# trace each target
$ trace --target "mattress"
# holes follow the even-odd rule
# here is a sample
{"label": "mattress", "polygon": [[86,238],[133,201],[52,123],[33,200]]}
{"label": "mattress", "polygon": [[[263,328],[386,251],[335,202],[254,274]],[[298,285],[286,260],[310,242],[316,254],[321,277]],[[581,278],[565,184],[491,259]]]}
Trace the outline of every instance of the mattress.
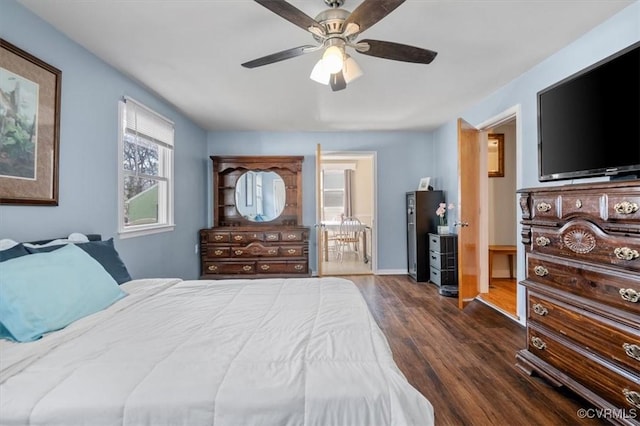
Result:
{"label": "mattress", "polygon": [[0,425],[170,425],[417,425],[433,425],[433,410],[429,401],[410,385],[396,365],[385,337],[375,322],[357,287],[350,281],[338,278],[305,278],[300,279],[226,280],[215,281],[135,280],[122,285],[128,295],[105,310],[84,318],[63,329],[30,343],[0,342]]}

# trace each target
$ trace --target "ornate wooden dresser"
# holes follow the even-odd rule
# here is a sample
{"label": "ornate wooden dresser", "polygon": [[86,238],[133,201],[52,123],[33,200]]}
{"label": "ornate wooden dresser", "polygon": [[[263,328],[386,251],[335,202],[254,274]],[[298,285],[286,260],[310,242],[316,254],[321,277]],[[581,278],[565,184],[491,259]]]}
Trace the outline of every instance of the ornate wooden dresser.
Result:
{"label": "ornate wooden dresser", "polygon": [[200,230],[201,278],[205,279],[309,276],[309,229],[300,225],[302,218],[302,193],[301,176],[303,156],[240,156],[228,157],[212,156],[213,186],[213,227]]}
{"label": "ornate wooden dresser", "polygon": [[529,374],[536,372],[556,386],[564,385],[606,412],[602,417],[614,423],[629,425],[640,425],[640,180],[525,189],[519,190],[522,215],[522,239],[526,253],[526,278],[522,283],[527,289],[527,347],[517,353],[517,365]]}

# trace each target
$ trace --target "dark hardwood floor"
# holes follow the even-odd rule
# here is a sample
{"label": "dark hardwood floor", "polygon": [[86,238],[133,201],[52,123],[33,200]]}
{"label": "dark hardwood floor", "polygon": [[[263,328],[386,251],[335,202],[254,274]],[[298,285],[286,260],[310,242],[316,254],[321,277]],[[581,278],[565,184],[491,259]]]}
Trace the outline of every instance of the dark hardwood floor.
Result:
{"label": "dark hardwood floor", "polygon": [[593,408],[590,404],[566,390],[553,388],[540,378],[528,376],[515,366],[515,353],[525,345],[525,329],[517,323],[480,302],[474,301],[462,311],[457,308],[457,299],[440,296],[433,284],[412,282],[407,276],[348,276],[361,290],[377,322],[387,337],[396,362],[411,384],[427,397],[434,406],[436,425],[597,425],[606,423],[592,419],[580,419],[577,410]]}

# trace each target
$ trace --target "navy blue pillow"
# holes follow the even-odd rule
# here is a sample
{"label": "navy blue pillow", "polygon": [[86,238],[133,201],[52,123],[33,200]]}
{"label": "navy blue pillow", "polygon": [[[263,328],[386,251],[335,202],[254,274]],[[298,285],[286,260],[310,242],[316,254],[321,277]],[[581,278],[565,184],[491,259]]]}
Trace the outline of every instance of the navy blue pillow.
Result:
{"label": "navy blue pillow", "polygon": [[[115,249],[113,242],[113,238],[105,241],[92,241],[84,243],[76,243],[75,245],[83,250],[101,264],[105,270],[109,273],[119,285],[132,279],[124,263]],[[34,248],[32,247],[27,247],[28,253],[38,253],[49,252],[64,247],[64,244],[51,246]]]}
{"label": "navy blue pillow", "polygon": [[17,245],[5,250],[0,251],[0,262],[30,254],[25,247],[21,244],[17,244]]}

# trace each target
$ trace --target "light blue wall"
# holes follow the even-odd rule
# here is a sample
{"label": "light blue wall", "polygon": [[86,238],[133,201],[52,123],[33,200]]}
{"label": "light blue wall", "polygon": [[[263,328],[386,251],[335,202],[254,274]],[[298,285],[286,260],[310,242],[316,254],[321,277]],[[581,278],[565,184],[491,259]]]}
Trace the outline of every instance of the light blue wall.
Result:
{"label": "light blue wall", "polygon": [[[378,266],[380,270],[406,270],[406,225],[405,192],[417,189],[420,178],[426,176],[433,176],[434,163],[430,133],[416,132],[328,132],[306,133],[284,132],[280,133],[268,132],[209,132],[208,137],[208,155],[301,155],[305,157],[303,164],[303,225],[312,226],[316,220],[315,183],[315,159],[316,145],[321,143],[323,151],[353,151],[376,152],[377,160]],[[311,268],[316,271],[316,244],[314,232],[310,244]],[[211,223],[211,201],[209,197],[209,223]]]}
{"label": "light blue wall", "polygon": [[[520,123],[522,131],[520,143],[521,151],[518,157],[519,187],[543,186],[538,180],[537,125],[537,92],[590,65],[640,40],[640,2],[636,1],[608,20],[563,49],[545,60],[480,102],[463,112],[460,116],[472,124],[480,124],[517,105],[521,107]],[[440,174],[457,176],[457,130],[456,117],[452,117],[450,121],[433,132],[434,149],[439,160],[438,165]],[[457,180],[447,180],[447,189],[453,194],[457,192]],[[551,182],[546,185],[556,185],[570,182]]]}
{"label": "light blue wall", "polygon": [[[572,181],[560,181],[544,183],[538,182],[537,121],[537,92],[594,63],[640,40],[640,2],[637,1],[555,54],[551,56],[477,104],[461,113],[461,117],[471,124],[477,125],[488,121],[515,106],[519,105],[521,109],[518,126],[521,130],[519,136],[517,158],[517,188],[568,184]],[[457,156],[457,122],[455,116],[450,121],[433,132],[434,150],[437,158],[436,171],[445,178],[444,187],[452,200],[457,200],[457,177],[458,173]],[[518,244],[518,280],[524,279],[524,248]],[[521,319],[525,318],[524,293],[520,287],[518,309]],[[518,224],[517,236],[522,229]],[[593,180],[608,180],[608,178],[598,178]]]}
{"label": "light blue wall", "polygon": [[[206,133],[174,108],[142,86],[119,73],[13,0],[0,0],[0,37],[39,58],[62,71],[62,87],[59,176],[59,206],[0,206],[0,237],[22,241],[63,236],[72,232],[99,233],[106,239],[114,236],[116,246],[134,278],[176,276],[184,278],[196,278],[199,273],[199,261],[194,249],[198,239],[198,230],[206,225]],[[175,231],[142,237],[119,240],[117,236],[117,169],[118,100],[124,95],[131,96],[175,122]]]}

